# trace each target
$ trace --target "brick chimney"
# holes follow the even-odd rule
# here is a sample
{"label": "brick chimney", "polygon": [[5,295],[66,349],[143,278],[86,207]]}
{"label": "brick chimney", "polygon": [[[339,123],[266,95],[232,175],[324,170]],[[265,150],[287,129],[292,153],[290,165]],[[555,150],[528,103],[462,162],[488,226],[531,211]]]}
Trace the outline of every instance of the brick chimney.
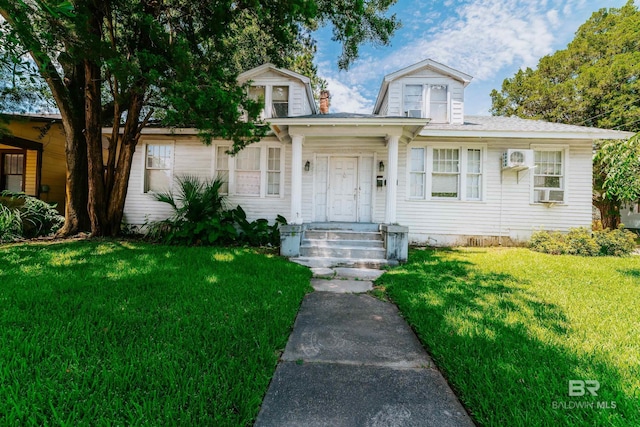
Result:
{"label": "brick chimney", "polygon": [[328,90],[323,90],[321,91],[320,92],[320,102],[319,100],[320,108],[320,114],[328,114],[329,112],[330,100],[330,94]]}

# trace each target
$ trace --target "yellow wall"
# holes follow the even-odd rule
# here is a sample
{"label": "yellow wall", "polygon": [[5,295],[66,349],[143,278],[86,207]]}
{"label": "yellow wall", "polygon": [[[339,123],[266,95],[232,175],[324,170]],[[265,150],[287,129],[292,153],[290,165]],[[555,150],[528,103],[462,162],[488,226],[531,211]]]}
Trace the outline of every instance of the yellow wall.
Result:
{"label": "yellow wall", "polygon": [[[66,176],[65,141],[64,133],[60,123],[56,123],[41,137],[42,129],[50,120],[36,119],[12,120],[7,127],[13,136],[33,141],[42,144],[43,148],[42,157],[42,164],[41,185],[48,185],[51,190],[47,193],[41,193],[41,199],[51,203],[56,203],[59,211],[64,212]],[[35,170],[37,151],[29,150],[27,154],[27,169],[28,173],[25,190],[27,194],[35,194]]]}

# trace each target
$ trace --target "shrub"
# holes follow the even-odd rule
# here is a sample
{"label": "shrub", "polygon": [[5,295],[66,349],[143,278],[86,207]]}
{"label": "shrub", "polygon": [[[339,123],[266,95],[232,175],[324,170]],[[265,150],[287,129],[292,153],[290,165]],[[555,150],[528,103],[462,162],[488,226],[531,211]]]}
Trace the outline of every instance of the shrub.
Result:
{"label": "shrub", "polygon": [[636,248],[635,234],[621,227],[615,230],[603,230],[594,232],[594,237],[600,248],[600,255],[622,256],[630,254]]}
{"label": "shrub", "polygon": [[603,230],[598,230],[593,233],[586,228],[573,228],[566,234],[556,232],[540,231],[533,233],[528,245],[533,250],[540,252],[557,255],[562,254],[568,254],[586,256],[610,255],[617,256],[622,256],[630,254],[635,248],[635,234],[621,228],[616,230],[611,231],[607,229]]}
{"label": "shrub", "polygon": [[21,222],[21,237],[30,238],[52,234],[58,230],[64,223],[64,217],[60,215],[53,205],[39,199],[27,195],[23,193],[15,193],[7,191],[3,191],[0,195],[0,204],[4,205],[13,211],[17,211]]}
{"label": "shrub", "polygon": [[570,251],[563,235],[559,232],[538,231],[533,233],[528,246],[533,250],[540,252],[556,255],[566,254]]}
{"label": "shrub", "polygon": [[568,248],[568,254],[587,256],[596,256],[600,254],[600,247],[594,238],[591,231],[583,227],[578,228],[574,228],[569,231],[566,236],[566,241]]}
{"label": "shrub", "polygon": [[0,243],[10,242],[21,237],[22,233],[22,222],[19,211],[0,204]]}
{"label": "shrub", "polygon": [[156,200],[169,204],[174,209],[174,214],[168,219],[145,224],[148,235],[152,240],[160,240],[170,244],[205,245],[240,243],[245,243],[253,246],[268,245],[279,246],[279,226],[286,223],[286,219],[279,215],[274,225],[270,225],[266,219],[260,219],[250,222],[246,219],[246,212],[239,206],[233,209],[226,209],[227,203],[225,197],[219,193],[224,183],[221,179],[202,181],[196,176],[183,176],[176,178],[177,188],[177,193],[170,192],[160,193],[155,195]]}

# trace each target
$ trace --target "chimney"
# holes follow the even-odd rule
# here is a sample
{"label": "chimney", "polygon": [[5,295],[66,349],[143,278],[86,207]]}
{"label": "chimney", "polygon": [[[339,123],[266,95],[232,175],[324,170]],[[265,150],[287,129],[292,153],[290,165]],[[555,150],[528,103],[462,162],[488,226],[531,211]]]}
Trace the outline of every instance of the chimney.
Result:
{"label": "chimney", "polygon": [[320,108],[320,114],[328,114],[329,112],[330,100],[330,94],[328,90],[321,90],[320,93],[320,102],[319,100]]}

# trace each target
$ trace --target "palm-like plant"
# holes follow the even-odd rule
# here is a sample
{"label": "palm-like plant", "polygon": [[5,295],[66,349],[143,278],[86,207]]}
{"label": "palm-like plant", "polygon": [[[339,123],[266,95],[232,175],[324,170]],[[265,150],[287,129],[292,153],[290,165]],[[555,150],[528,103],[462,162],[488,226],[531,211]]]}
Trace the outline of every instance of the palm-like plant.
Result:
{"label": "palm-like plant", "polygon": [[202,180],[196,176],[191,175],[176,176],[177,192],[170,191],[157,193],[155,195],[156,200],[169,204],[175,210],[171,221],[180,221],[197,222],[205,219],[217,217],[226,210],[226,197],[219,193],[225,182],[218,178],[211,180]]}

